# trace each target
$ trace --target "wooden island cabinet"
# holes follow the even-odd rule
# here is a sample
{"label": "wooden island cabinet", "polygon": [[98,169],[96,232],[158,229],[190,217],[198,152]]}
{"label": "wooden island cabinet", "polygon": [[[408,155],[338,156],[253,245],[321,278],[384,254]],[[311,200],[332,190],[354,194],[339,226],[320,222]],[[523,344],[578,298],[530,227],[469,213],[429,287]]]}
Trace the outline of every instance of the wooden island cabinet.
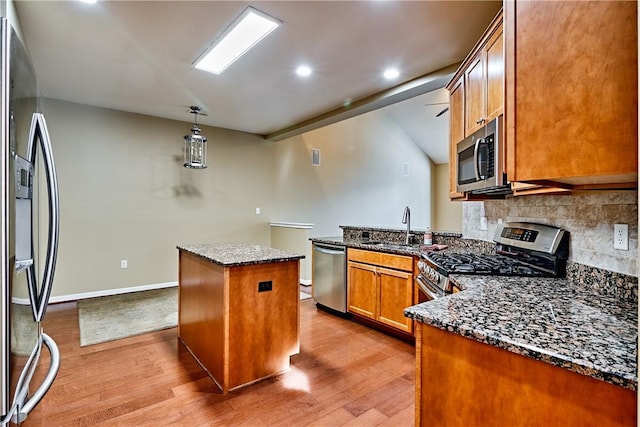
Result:
{"label": "wooden island cabinet", "polygon": [[299,326],[299,260],[305,256],[287,254],[278,250],[254,245],[232,244],[179,246],[179,308],[178,337],[224,393],[229,391],[281,373],[290,368],[290,357],[300,351]]}

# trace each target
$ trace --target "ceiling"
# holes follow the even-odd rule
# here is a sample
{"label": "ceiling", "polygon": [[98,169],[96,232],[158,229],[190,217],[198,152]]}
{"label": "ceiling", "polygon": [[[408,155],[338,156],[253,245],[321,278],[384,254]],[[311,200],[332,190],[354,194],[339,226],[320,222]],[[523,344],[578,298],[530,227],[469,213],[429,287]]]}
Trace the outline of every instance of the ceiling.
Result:
{"label": "ceiling", "polygon": [[[199,105],[208,116],[200,118],[199,123],[273,137],[294,126],[323,114],[348,110],[345,101],[362,106],[382,93],[370,108],[393,104],[385,109],[437,164],[446,162],[446,147],[439,150],[430,147],[437,140],[446,144],[448,116],[434,117],[447,105],[424,105],[448,101],[445,91],[415,97],[421,92],[431,92],[435,87],[408,83],[462,61],[501,7],[501,1],[190,1],[99,1],[93,5],[75,1],[30,1],[16,0],[15,4],[24,36],[38,74],[42,95],[51,98],[190,122],[189,105]],[[193,68],[192,63],[239,14],[249,5],[282,21],[282,26],[218,76]],[[399,79],[386,81],[381,72],[390,65],[400,69]],[[303,62],[314,70],[309,78],[298,78],[294,69]]]}

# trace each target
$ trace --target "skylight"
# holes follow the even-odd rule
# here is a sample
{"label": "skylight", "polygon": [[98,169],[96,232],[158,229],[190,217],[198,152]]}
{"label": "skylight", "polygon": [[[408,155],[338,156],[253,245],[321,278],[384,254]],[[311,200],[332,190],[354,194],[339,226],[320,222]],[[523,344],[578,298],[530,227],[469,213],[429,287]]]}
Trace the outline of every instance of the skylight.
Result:
{"label": "skylight", "polygon": [[274,30],[280,25],[279,21],[249,6],[239,17],[235,19],[232,23],[200,57],[194,63],[195,68],[215,74],[219,74]]}

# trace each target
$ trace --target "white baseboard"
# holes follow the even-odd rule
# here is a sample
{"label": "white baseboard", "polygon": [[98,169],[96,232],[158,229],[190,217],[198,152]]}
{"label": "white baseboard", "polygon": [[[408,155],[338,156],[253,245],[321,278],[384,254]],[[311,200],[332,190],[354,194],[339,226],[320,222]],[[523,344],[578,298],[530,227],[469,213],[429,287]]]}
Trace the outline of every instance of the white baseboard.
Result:
{"label": "white baseboard", "polygon": [[307,286],[310,286],[312,283],[311,279],[300,279],[300,284]]}
{"label": "white baseboard", "polygon": [[[58,296],[54,296],[50,298],[49,303],[57,303],[73,301],[104,296],[109,296],[135,292],[165,288],[177,286],[179,282],[175,281],[176,282],[169,282],[145,285],[123,288],[119,288],[106,290],[96,291]],[[21,305],[29,305],[29,300],[24,298],[12,298],[12,302]]]}

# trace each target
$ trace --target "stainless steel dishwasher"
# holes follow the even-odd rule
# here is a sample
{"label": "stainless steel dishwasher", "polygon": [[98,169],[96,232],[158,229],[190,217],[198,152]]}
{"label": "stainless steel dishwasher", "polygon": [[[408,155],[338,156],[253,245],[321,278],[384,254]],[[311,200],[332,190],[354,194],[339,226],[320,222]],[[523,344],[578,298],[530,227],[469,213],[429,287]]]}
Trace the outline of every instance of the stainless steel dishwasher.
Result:
{"label": "stainless steel dishwasher", "polygon": [[346,314],[347,310],[346,264],[346,248],[343,246],[324,243],[313,243],[312,271],[312,275],[313,297],[317,304],[321,308],[326,308],[339,314]]}

